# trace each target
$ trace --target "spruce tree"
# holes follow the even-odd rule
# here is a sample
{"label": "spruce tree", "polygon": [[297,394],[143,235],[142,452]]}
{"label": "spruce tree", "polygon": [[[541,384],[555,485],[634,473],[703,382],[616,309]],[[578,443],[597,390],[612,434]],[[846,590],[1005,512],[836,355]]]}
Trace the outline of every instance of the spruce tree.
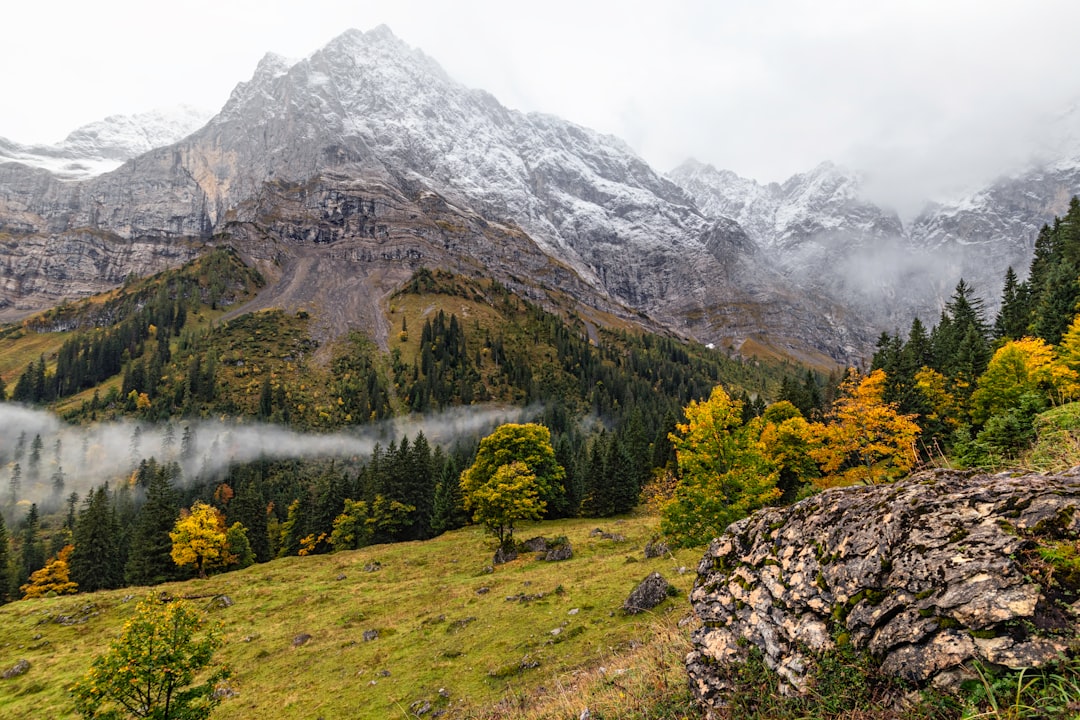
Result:
{"label": "spruce tree", "polygon": [[124,570],[124,578],[128,585],[154,585],[179,577],[176,565],[171,558],[172,542],[169,535],[179,515],[179,501],[172,484],[172,477],[177,471],[176,466],[159,466],[151,460],[149,464],[146,501],[139,511],[134,525],[130,550]]}
{"label": "spruce tree", "polygon": [[32,504],[22,522],[20,529],[20,559],[16,569],[15,582],[12,591],[24,584],[28,581],[31,574],[44,566],[46,559],[44,545],[40,536],[40,518],[37,505]]}
{"label": "spruce tree", "polygon": [[32,485],[40,480],[43,445],[43,441],[40,434],[35,434],[30,447],[30,452],[28,460],[27,476],[29,481]]}
{"label": "spruce tree", "polygon": [[22,473],[20,463],[15,462],[12,467],[11,474],[9,479],[6,505],[10,508],[14,508],[21,497],[22,491]]}
{"label": "spruce tree", "polygon": [[1077,268],[1070,263],[1061,263],[1051,269],[1048,273],[1034,310],[1034,318],[1031,329],[1034,335],[1053,345],[1059,344],[1077,311],[1077,304],[1080,299],[1080,284],[1077,280]]}
{"label": "spruce tree", "polygon": [[582,515],[588,517],[604,517],[612,514],[614,510],[614,498],[607,471],[607,435],[603,433],[593,439],[589,446],[585,478],[585,491],[581,506]]}
{"label": "spruce tree", "polygon": [[0,604],[4,604],[12,599],[11,592],[12,582],[10,568],[11,564],[10,545],[7,529],[2,514],[0,514]]}
{"label": "spruce tree", "polygon": [[265,562],[271,559],[272,555],[267,526],[267,503],[257,482],[248,478],[237,483],[235,495],[229,506],[227,520],[230,525],[239,521],[248,531],[248,540],[257,562]]}
{"label": "spruce tree", "polygon": [[608,483],[611,490],[611,514],[621,514],[629,512],[637,505],[640,491],[640,487],[636,476],[634,463],[626,447],[618,436],[613,436],[612,441],[608,444],[605,468]]}
{"label": "spruce tree", "polygon": [[443,469],[438,482],[433,500],[433,507],[431,525],[433,535],[438,535],[444,532],[462,527],[466,524],[467,520],[463,505],[463,499],[460,486],[460,473],[455,462],[449,457],[443,464]]}
{"label": "spruce tree", "polygon": [[1011,265],[1007,270],[1004,283],[1001,307],[995,320],[994,329],[995,339],[1014,340],[1019,339],[1027,334],[1030,317],[1026,286],[1020,284]]}
{"label": "spruce tree", "polygon": [[70,579],[78,584],[80,591],[87,592],[120,587],[123,582],[124,563],[121,558],[120,531],[110,501],[107,484],[91,490],[77,518],[74,533],[74,546],[70,559]]}

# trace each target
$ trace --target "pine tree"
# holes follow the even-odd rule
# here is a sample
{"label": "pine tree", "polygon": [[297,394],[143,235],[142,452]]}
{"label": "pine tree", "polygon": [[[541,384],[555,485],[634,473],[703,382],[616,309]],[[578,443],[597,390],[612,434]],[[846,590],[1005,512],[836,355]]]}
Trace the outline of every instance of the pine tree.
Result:
{"label": "pine tree", "polygon": [[15,588],[19,587],[27,582],[31,574],[44,566],[46,558],[44,545],[40,537],[40,518],[37,505],[32,504],[22,522],[19,533],[21,544],[19,564],[16,569]]}
{"label": "pine tree", "polygon": [[1026,286],[1020,284],[1012,267],[1009,266],[1006,273],[1003,290],[1001,307],[995,320],[994,333],[996,339],[1017,340],[1027,334],[1030,317]]}
{"label": "pine tree", "polygon": [[9,483],[7,505],[13,508],[18,502],[21,497],[22,489],[22,473],[20,463],[15,462],[12,467]]}
{"label": "pine tree", "polygon": [[131,585],[155,585],[178,577],[177,568],[171,557],[172,542],[169,535],[179,514],[180,506],[172,481],[178,471],[175,465],[158,466],[152,459],[147,463],[145,472],[149,476],[145,502],[141,508],[135,521],[130,550],[124,570],[125,581]]}
{"label": "pine tree", "polygon": [[124,564],[121,558],[120,531],[110,503],[108,485],[91,490],[76,521],[74,533],[74,548],[70,560],[71,579],[85,592],[116,588],[122,586]]}
{"label": "pine tree", "polygon": [[10,601],[12,596],[10,591],[12,584],[10,570],[11,561],[10,548],[10,543],[6,526],[2,514],[0,514],[0,605]]}

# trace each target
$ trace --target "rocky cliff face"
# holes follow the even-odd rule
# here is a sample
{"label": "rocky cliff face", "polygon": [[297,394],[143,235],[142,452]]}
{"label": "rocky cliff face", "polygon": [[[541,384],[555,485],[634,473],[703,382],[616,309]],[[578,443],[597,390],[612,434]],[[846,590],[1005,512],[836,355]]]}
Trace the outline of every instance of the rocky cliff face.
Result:
{"label": "rocky cliff face", "polygon": [[[401,42],[385,27],[365,33],[350,30],[305,60],[292,64],[274,55],[264,58],[250,81],[239,84],[226,105],[207,125],[182,141],[135,157],[111,173],[73,184],[16,163],[0,165],[0,231],[17,244],[32,238],[93,232],[118,245],[139,238],[161,245],[160,263],[172,262],[164,249],[183,239],[208,240],[223,233],[240,236],[248,256],[277,258],[284,278],[301,271],[298,257],[330,267],[340,253],[368,253],[375,261],[368,276],[381,278],[378,288],[339,277],[339,286],[370,295],[415,265],[437,261],[484,271],[546,299],[545,284],[586,304],[633,318],[643,315],[682,334],[739,348],[747,340],[816,362],[857,357],[867,349],[870,333],[837,305],[792,287],[763,258],[736,222],[704,216],[685,192],[653,170],[619,141],[553,117],[507,110],[488,94],[458,85],[431,59]],[[25,308],[52,298],[32,293],[52,281],[36,277],[33,263],[22,263],[10,276],[7,303]],[[523,257],[533,258],[552,271],[539,280]]]}
{"label": "rocky cliff face", "polygon": [[1075,471],[1061,476],[999,474],[992,476],[936,470],[894,484],[831,490],[786,508],[764,510],[732,525],[711,545],[700,563],[691,601],[702,625],[693,635],[694,648],[686,660],[694,693],[706,708],[719,706],[725,689],[724,666],[745,659],[748,646],[759,647],[767,663],[796,691],[807,688],[812,656],[848,642],[880,659],[883,671],[917,682],[953,683],[961,666],[974,660],[1015,668],[1039,666],[1075,644],[1080,608],[1080,573],[1048,562],[1038,549],[1074,545],[1080,533],[1080,477]]}

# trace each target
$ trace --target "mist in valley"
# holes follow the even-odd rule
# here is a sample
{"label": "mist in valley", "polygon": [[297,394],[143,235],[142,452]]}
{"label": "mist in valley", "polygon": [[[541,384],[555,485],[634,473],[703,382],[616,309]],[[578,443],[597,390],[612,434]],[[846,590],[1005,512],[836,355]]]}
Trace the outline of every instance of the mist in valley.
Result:
{"label": "mist in valley", "polygon": [[82,426],[70,425],[51,412],[9,403],[0,403],[0,496],[4,505],[29,507],[31,503],[60,505],[73,491],[83,498],[92,487],[129,480],[143,459],[154,458],[159,464],[176,462],[182,470],[181,483],[204,482],[223,476],[231,465],[262,460],[337,458],[365,459],[376,447],[422,432],[432,445],[448,446],[455,442],[482,437],[504,422],[523,422],[536,413],[532,410],[500,405],[462,407],[422,416],[408,416],[332,433],[302,432],[276,425],[194,419],[155,424],[119,421]]}

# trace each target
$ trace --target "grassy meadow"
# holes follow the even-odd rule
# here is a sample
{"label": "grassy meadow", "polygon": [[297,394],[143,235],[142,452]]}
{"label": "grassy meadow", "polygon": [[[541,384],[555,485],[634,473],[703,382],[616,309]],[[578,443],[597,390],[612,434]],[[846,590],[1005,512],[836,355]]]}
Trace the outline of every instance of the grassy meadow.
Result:
{"label": "grassy meadow", "polygon": [[[690,707],[681,660],[688,648],[687,598],[701,550],[684,550],[662,558],[645,559],[642,548],[655,531],[656,518],[638,516],[619,519],[584,519],[526,524],[516,532],[518,538],[567,536],[573,546],[574,558],[551,564],[528,554],[490,571],[494,541],[474,526],[424,542],[374,546],[356,551],[309,557],[291,557],[210,578],[157,586],[152,591],[189,598],[223,629],[225,644],[216,656],[233,670],[229,685],[235,695],[223,701],[213,715],[216,720],[247,718],[406,718],[443,711],[446,718],[508,718],[577,717],[587,707],[594,717],[683,718]],[[0,682],[0,718],[77,718],[66,689],[111,642],[148,588],[122,590],[17,602],[0,607],[0,671],[25,658],[32,666],[27,674]],[[627,617],[619,609],[629,592],[651,571],[659,571],[682,593],[649,613]],[[596,527],[626,537],[615,541],[591,534]],[[226,594],[234,604],[221,608],[212,599]]]}

